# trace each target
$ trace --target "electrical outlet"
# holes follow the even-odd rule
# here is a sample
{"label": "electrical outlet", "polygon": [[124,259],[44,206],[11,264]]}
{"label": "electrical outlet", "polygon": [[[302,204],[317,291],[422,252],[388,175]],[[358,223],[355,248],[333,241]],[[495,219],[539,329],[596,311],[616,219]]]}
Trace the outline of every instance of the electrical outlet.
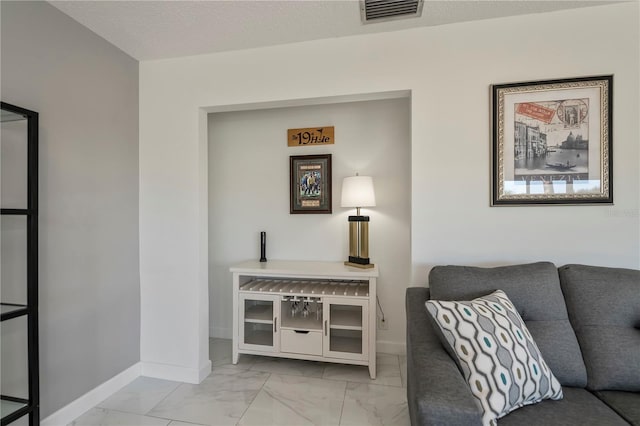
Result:
{"label": "electrical outlet", "polygon": [[387,318],[383,318],[379,316],[378,318],[377,316],[377,328],[380,330],[387,330],[389,329],[388,320]]}

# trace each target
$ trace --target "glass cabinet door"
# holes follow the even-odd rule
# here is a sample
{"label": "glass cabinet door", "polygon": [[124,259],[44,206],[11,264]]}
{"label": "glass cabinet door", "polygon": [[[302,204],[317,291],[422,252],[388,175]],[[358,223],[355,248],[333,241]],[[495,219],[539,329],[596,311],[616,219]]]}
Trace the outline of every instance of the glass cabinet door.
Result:
{"label": "glass cabinet door", "polygon": [[358,360],[368,360],[368,302],[364,300],[349,300],[334,298],[324,298],[324,334],[323,353],[325,357],[329,357]]}
{"label": "glass cabinet door", "polygon": [[239,330],[240,334],[239,347],[243,349],[275,352],[279,351],[279,298],[275,296],[254,294],[240,294],[239,300],[240,304],[239,315]]}

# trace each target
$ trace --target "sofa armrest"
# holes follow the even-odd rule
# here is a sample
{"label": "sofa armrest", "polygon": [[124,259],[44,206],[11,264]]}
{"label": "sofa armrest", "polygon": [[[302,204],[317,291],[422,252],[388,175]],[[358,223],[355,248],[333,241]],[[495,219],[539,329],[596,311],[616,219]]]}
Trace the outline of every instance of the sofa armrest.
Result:
{"label": "sofa armrest", "polygon": [[429,296],[429,289],[420,287],[409,287],[406,292],[407,342],[407,398],[412,425],[450,425],[454,424],[475,425],[482,424],[480,411],[463,377],[454,361],[441,344],[429,320],[425,302]]}

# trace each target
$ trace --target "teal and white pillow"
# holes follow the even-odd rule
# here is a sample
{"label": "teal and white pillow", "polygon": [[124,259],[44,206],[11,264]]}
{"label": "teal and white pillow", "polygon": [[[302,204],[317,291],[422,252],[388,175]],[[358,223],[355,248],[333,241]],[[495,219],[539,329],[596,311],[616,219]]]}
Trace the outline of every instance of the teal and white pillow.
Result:
{"label": "teal and white pillow", "polygon": [[489,295],[469,301],[442,301],[430,300],[426,302],[427,309],[445,340],[464,375],[467,382],[483,413],[483,425],[495,425],[497,420],[515,409],[547,399],[560,400],[563,396],[561,385],[548,367],[522,319],[505,293],[500,289]]}

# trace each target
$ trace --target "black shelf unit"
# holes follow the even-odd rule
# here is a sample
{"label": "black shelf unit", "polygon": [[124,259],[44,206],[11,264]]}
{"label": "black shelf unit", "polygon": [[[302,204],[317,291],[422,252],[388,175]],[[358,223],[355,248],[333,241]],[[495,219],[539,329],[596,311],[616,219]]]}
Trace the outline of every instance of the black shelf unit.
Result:
{"label": "black shelf unit", "polygon": [[27,133],[26,137],[27,149],[27,208],[0,208],[1,216],[10,215],[20,215],[26,218],[26,297],[26,305],[0,302],[0,318],[2,322],[25,316],[27,320],[28,384],[28,399],[20,398],[8,395],[0,395],[2,407],[1,413],[0,426],[5,426],[26,415],[29,415],[29,426],[39,425],[39,356],[38,333],[38,142],[39,116],[36,112],[3,102],[1,102],[2,122],[22,120],[27,120]]}

